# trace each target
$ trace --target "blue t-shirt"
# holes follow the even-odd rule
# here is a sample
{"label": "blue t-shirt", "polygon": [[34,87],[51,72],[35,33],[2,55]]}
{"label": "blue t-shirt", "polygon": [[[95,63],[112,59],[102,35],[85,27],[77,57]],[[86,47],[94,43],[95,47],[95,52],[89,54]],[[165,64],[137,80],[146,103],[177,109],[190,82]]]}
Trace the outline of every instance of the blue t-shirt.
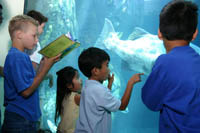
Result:
{"label": "blue t-shirt", "polygon": [[179,132],[183,133],[200,133],[200,55],[195,52],[191,47],[187,46],[182,46],[180,47],[176,47],[167,54],[162,55],[157,59],[152,71],[147,80],[142,90],[142,99],[145,105],[150,109],[154,111],[160,111],[159,132],[162,133],[175,133]]}
{"label": "blue t-shirt", "polygon": [[93,80],[87,80],[82,90],[80,104],[79,117],[77,121],[76,126],[75,133],[110,133],[111,131],[111,112],[117,111],[119,108],[121,104],[121,100],[117,99],[112,95],[110,90],[97,81]]}
{"label": "blue t-shirt", "polygon": [[35,92],[33,92],[33,94],[26,98],[23,97],[20,93],[32,85],[33,81],[34,81],[35,73],[32,63],[28,55],[23,52],[22,52],[17,49],[12,47],[9,51],[7,56],[6,59],[4,67],[4,104],[6,111],[13,112],[18,114],[28,120],[33,121],[37,121],[39,118],[41,114],[39,103],[39,99],[38,90],[37,88]]}

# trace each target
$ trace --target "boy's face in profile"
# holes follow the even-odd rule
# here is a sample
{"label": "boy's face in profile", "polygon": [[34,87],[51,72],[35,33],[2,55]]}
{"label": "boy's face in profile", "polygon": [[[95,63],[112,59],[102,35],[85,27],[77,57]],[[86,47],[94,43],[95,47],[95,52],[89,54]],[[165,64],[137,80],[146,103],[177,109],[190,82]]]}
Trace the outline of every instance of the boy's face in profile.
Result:
{"label": "boy's face in profile", "polygon": [[38,32],[38,30],[37,26],[33,25],[34,24],[29,23],[26,28],[26,29],[21,32],[21,39],[22,45],[23,45],[25,49],[30,49],[30,50],[34,48],[36,45],[38,41],[38,36],[37,38]]}
{"label": "boy's face in profile", "polygon": [[99,81],[102,81],[107,80],[110,72],[109,65],[109,61],[107,60],[108,61],[104,61],[102,64],[101,69],[99,69],[99,75],[98,78],[99,76]]}
{"label": "boy's face in profile", "polygon": [[43,32],[45,25],[45,23],[42,23],[42,24],[38,26],[38,33],[40,36]]}

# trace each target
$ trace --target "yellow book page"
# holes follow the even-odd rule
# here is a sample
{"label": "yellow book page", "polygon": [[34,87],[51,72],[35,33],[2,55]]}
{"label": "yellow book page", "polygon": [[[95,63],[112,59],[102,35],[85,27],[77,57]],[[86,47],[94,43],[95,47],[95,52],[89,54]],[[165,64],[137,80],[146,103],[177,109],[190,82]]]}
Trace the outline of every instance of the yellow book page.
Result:
{"label": "yellow book page", "polygon": [[65,35],[61,35],[61,36],[49,44],[39,51],[39,53],[43,55],[44,56],[49,57],[53,57],[61,53],[61,55],[62,53],[61,58],[70,53],[71,51],[81,45],[80,44],[80,43],[72,41],[72,40]]}

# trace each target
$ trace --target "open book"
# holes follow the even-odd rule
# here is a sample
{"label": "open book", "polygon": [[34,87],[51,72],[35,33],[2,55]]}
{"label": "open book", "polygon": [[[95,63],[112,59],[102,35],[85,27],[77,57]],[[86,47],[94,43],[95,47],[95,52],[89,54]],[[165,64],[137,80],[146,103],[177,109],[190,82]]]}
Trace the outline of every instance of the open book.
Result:
{"label": "open book", "polygon": [[70,53],[71,51],[80,46],[80,43],[75,41],[70,38],[71,37],[70,34],[66,35],[64,34],[62,35],[52,42],[50,43],[38,52],[41,54],[46,57],[53,57],[61,53],[61,57],[59,58],[63,58],[66,55]]}

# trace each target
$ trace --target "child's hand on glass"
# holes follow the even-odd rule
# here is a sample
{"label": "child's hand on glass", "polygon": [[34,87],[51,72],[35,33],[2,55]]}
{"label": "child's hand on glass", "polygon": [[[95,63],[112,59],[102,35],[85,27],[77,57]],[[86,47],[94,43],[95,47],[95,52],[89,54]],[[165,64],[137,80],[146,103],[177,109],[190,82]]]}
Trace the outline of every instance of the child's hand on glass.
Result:
{"label": "child's hand on glass", "polygon": [[109,73],[108,80],[108,88],[111,90],[114,79],[114,74],[110,75]]}

